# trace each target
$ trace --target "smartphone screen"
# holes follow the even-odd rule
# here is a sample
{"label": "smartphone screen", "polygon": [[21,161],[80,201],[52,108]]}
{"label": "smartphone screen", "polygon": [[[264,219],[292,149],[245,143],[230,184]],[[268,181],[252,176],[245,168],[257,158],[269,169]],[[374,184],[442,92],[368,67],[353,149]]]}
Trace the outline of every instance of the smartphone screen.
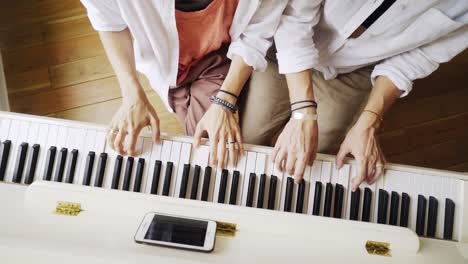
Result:
{"label": "smartphone screen", "polygon": [[181,218],[164,215],[155,215],[143,239],[180,244],[200,247],[204,247],[208,228],[208,222],[199,220]]}

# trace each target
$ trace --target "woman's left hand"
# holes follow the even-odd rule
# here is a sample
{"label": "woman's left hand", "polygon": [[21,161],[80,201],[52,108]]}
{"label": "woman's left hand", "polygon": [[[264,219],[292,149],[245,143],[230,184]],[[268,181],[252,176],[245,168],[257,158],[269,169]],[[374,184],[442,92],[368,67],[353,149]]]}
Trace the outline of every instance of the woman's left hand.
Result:
{"label": "woman's left hand", "polygon": [[343,166],[346,155],[350,152],[354,157],[357,164],[357,175],[352,181],[352,190],[355,191],[363,181],[367,180],[369,184],[373,183],[384,174],[384,168],[386,161],[377,139],[376,133],[381,121],[375,114],[368,112],[363,112],[358,120],[348,133],[344,141],[341,146],[336,159],[337,167],[340,168]]}
{"label": "woman's left hand", "polygon": [[237,161],[240,153],[242,155],[244,151],[240,127],[238,123],[238,119],[236,115],[220,105],[212,104],[197,125],[194,137],[195,143],[195,147],[199,147],[202,136],[207,132],[210,143],[210,160],[209,162],[211,166],[218,166],[218,168],[225,168],[226,164],[227,148],[229,153],[229,159],[232,166],[237,165]]}

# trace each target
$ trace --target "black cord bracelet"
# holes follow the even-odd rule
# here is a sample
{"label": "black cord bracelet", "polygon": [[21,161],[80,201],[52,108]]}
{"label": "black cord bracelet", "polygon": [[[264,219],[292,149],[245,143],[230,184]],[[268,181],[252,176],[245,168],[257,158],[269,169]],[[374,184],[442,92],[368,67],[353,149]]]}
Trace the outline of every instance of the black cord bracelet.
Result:
{"label": "black cord bracelet", "polygon": [[317,106],[315,105],[307,105],[305,106],[299,107],[291,110],[291,113],[295,111],[307,108],[317,108]]}
{"label": "black cord bracelet", "polygon": [[238,95],[235,94],[231,92],[224,90],[221,89],[217,92],[220,92],[230,95],[235,98],[238,99]]}
{"label": "black cord bracelet", "polygon": [[312,100],[304,100],[300,101],[294,102],[290,104],[291,106],[302,103],[310,103],[316,107],[318,106],[316,105],[318,105],[316,101]]}

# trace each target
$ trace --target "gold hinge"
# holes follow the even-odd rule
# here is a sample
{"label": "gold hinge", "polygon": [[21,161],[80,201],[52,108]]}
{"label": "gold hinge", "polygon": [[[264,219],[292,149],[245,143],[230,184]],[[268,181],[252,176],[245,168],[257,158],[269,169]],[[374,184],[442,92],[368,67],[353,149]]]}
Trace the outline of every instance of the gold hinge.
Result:
{"label": "gold hinge", "polygon": [[235,236],[236,230],[236,224],[232,223],[222,222],[217,221],[217,226],[216,233],[217,235],[228,236]]}
{"label": "gold hinge", "polygon": [[368,240],[365,246],[368,253],[368,254],[384,256],[391,256],[390,243],[384,242],[372,241]]}
{"label": "gold hinge", "polygon": [[56,206],[55,213],[59,214],[72,216],[76,216],[82,211],[81,209],[81,205],[82,204],[78,203],[63,201],[58,201]]}

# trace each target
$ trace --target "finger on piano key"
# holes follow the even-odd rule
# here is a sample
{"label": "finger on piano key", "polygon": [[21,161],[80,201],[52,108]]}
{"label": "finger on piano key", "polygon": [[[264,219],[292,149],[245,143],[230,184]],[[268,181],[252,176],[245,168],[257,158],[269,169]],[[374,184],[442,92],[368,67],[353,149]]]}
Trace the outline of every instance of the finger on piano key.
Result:
{"label": "finger on piano key", "polygon": [[15,183],[21,183],[23,175],[25,164],[28,148],[28,143],[24,142],[22,142],[18,149],[16,161],[14,169],[13,177],[12,181]]}
{"label": "finger on piano key", "polygon": [[438,202],[436,198],[430,195],[429,199],[428,214],[427,219],[428,217],[427,225],[427,229],[426,233],[427,237],[429,237],[434,238],[435,236],[437,224],[438,208]]}
{"label": "finger on piano key", "polygon": [[[309,181],[309,192],[308,190],[309,196],[308,201],[307,214],[313,214],[313,210],[315,202],[316,186],[316,182],[320,182],[321,168],[322,162],[318,160],[315,160],[313,164],[310,172]],[[316,215],[320,214],[318,212]]]}
{"label": "finger on piano key", "polygon": [[337,183],[335,187],[335,195],[333,211],[333,217],[336,218],[341,218],[342,216],[344,193],[344,188],[341,184]]}
{"label": "finger on piano key", "polygon": [[68,149],[64,147],[62,147],[59,152],[58,155],[56,162],[55,174],[54,179],[53,181],[58,182],[62,182],[63,177],[68,154]]}
{"label": "finger on piano key", "polygon": [[77,165],[78,155],[79,153],[77,149],[73,149],[70,154],[70,156],[67,168],[66,177],[65,182],[68,183],[72,184],[74,182],[75,174],[77,169]]}
{"label": "finger on piano key", "polygon": [[357,188],[354,192],[351,191],[350,207],[349,210],[350,210],[349,217],[350,220],[358,221],[359,219],[359,209],[361,193],[361,188]]}
{"label": "finger on piano key", "polygon": [[104,174],[106,166],[107,160],[107,153],[101,153],[98,159],[96,174],[94,182],[94,186],[97,187],[102,187]]}
{"label": "finger on piano key", "polygon": [[340,218],[347,219],[347,210],[346,212],[348,200],[348,191],[350,188],[350,170],[351,168],[349,164],[345,164],[339,171],[339,176],[338,183],[342,186],[343,190],[342,199],[342,209],[340,213]]}
{"label": "finger on piano key", "polygon": [[94,151],[90,151],[87,156],[86,158],[85,165],[83,173],[83,180],[82,185],[90,186],[91,180],[94,164],[95,157],[95,153]]}
{"label": "finger on piano key", "polygon": [[21,121],[17,120],[12,120],[9,131],[8,137],[10,141],[10,149],[8,157],[5,168],[5,172],[4,174],[3,181],[8,182],[12,182],[14,165],[16,161],[15,158],[15,151],[17,150],[20,143],[18,143],[18,138],[20,131]]}
{"label": "finger on piano key", "polygon": [[[161,170],[162,166],[161,157],[162,144],[152,144],[151,153],[151,159],[149,162],[148,178],[147,183],[145,187],[146,188],[145,193],[156,194],[158,190]],[[158,166],[160,167],[155,167]]]}
{"label": "finger on piano key", "polygon": [[243,182],[243,186],[240,186],[243,190],[242,194],[241,203],[242,206],[253,207],[254,205],[255,188],[256,178],[257,177],[255,167],[256,160],[256,156],[257,156],[255,152],[247,151],[246,158],[245,180]]}
{"label": "finger on piano key", "polygon": [[47,154],[44,166],[44,169],[43,180],[48,181],[50,181],[52,176],[53,169],[55,161],[56,152],[57,150],[55,146],[51,146],[48,150],[46,156]]}
{"label": "finger on piano key", "polygon": [[416,224],[416,233],[420,236],[424,236],[425,232],[426,214],[426,202],[427,204],[426,198],[422,195],[418,195],[417,213]]}
{"label": "finger on piano key", "polygon": [[265,208],[264,205],[268,197],[264,197],[266,196],[266,184],[267,178],[266,174],[261,174],[260,177],[259,185],[258,190],[257,203],[256,207],[259,208]]}
{"label": "finger on piano key", "polygon": [[208,201],[210,193],[210,187],[214,181],[212,181],[212,169],[209,165],[205,168],[205,172],[203,177],[203,181],[201,199],[203,201]]}
{"label": "finger on piano key", "polygon": [[38,158],[40,149],[40,145],[38,144],[34,144],[31,149],[31,154],[29,155],[29,159],[27,164],[25,180],[25,184],[31,184],[34,180],[38,163]]}
{"label": "finger on piano key", "polygon": [[188,182],[190,171],[190,164],[185,164],[184,163],[182,176],[180,180],[179,192],[178,197],[181,198],[186,198],[188,186]]}
{"label": "finger on piano key", "polygon": [[328,182],[329,183],[326,183],[325,197],[323,213],[323,216],[328,217],[332,216],[332,205],[334,193],[334,191],[332,183]]}
{"label": "finger on piano key", "polygon": [[199,188],[200,178],[201,168],[199,165],[195,165],[194,170],[194,172],[192,180],[190,196],[190,199],[195,200],[197,199],[198,190]]}
{"label": "finger on piano key", "polygon": [[117,155],[115,159],[114,167],[113,169],[112,178],[111,189],[115,189],[115,190],[119,189],[119,185],[122,172],[123,158],[121,155]]}
{"label": "finger on piano key", "polygon": [[392,191],[391,194],[390,204],[389,221],[389,225],[394,225],[394,226],[398,225],[398,217],[399,209],[400,197],[398,193],[394,191]]}
{"label": "finger on piano key", "polygon": [[133,192],[141,192],[142,183],[144,170],[145,170],[145,162],[146,162],[144,158],[139,158],[137,164],[137,165],[134,184],[133,188]]}
{"label": "finger on piano key", "polygon": [[362,206],[362,210],[361,221],[366,222],[370,222],[371,220],[371,214],[373,210],[372,204],[373,198],[373,193],[370,187],[366,187],[365,186],[364,191]]}
{"label": "finger on piano key", "polygon": [[444,232],[443,239],[447,240],[451,240],[454,239],[453,233],[454,225],[455,205],[455,204],[452,199],[446,198],[445,201],[444,222]]}
{"label": "finger on piano key", "polygon": [[[188,143],[182,143],[181,151],[178,168],[176,181],[175,182],[175,187],[173,196],[181,198],[186,198],[188,187],[188,183],[191,171],[190,165],[193,158],[191,154],[192,150],[192,145]],[[185,187],[185,192],[181,193],[184,189]],[[194,154],[198,151],[194,150]]]}
{"label": "finger on piano key", "polygon": [[172,142],[168,140],[162,140],[161,153],[161,165],[160,178],[160,182],[158,186],[158,189],[157,194],[161,194],[162,196],[163,191],[165,178],[166,174],[166,170],[168,166],[168,162],[170,161]]}

